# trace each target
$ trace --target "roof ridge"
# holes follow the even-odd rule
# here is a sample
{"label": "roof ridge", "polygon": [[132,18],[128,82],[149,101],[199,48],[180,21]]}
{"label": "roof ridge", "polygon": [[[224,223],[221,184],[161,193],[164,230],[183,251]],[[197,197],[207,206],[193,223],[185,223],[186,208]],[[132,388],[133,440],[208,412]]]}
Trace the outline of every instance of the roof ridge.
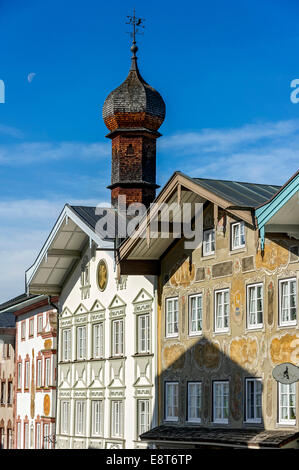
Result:
{"label": "roof ridge", "polygon": [[226,182],[244,184],[249,184],[262,186],[266,186],[279,187],[277,188],[283,187],[280,185],[264,183],[258,183],[241,181],[233,180],[222,179],[210,178],[194,177],[190,177],[193,179],[198,180],[213,181]]}

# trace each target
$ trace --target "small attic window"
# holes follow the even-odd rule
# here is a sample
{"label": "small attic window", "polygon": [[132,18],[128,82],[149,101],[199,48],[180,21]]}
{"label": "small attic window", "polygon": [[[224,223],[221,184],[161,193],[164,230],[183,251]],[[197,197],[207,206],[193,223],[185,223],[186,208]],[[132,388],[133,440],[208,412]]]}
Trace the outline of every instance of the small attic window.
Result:
{"label": "small attic window", "polygon": [[133,144],[129,144],[127,148],[126,153],[127,156],[131,156],[134,155],[135,151],[134,153],[134,149],[132,145]]}

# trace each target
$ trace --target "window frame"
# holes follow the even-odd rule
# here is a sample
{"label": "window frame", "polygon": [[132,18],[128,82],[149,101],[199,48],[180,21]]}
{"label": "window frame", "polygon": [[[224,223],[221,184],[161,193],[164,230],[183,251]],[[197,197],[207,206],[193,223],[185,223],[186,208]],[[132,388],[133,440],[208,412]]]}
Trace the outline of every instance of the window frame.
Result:
{"label": "window frame", "polygon": [[[104,347],[104,322],[102,321],[103,322],[94,323],[92,326],[93,346],[93,358],[95,358],[99,359],[103,358],[105,353],[104,352],[105,348]],[[97,348],[96,346],[96,328],[99,328],[100,332],[99,333],[99,344]],[[96,350],[99,349],[99,353],[97,355]]]}
{"label": "window frame", "polygon": [[[85,426],[85,401],[83,400],[76,400],[75,411],[75,435],[78,436],[84,436]],[[80,409],[78,414],[78,409],[81,405],[81,411]],[[78,415],[80,414],[81,416]],[[80,416],[80,421],[79,419]]]}
{"label": "window frame", "polygon": [[[151,320],[150,313],[141,313],[143,314],[138,314],[136,318],[137,324],[137,354],[150,354],[151,352]],[[145,317],[145,328],[141,329],[141,320],[144,319]],[[144,350],[141,345],[142,345],[143,341],[145,345],[145,346]],[[143,338],[141,332],[144,331],[145,333]]]}
{"label": "window frame", "polygon": [[[91,414],[92,412],[91,419],[91,436],[96,437],[102,436],[103,434],[103,400],[91,400]],[[97,415],[95,411],[95,408],[98,403],[99,409],[98,415],[99,417],[99,421],[97,424],[96,420]],[[95,428],[98,423],[99,429],[97,433]]]}
{"label": "window frame", "polygon": [[[263,401],[262,403],[263,395],[263,385],[262,378],[247,377],[246,379],[245,377],[245,423],[261,424],[262,422],[262,411]],[[254,393],[253,397],[254,401],[254,418],[249,418],[248,415],[249,415],[248,411],[248,383],[253,381],[254,385]],[[260,402],[261,414],[261,418],[257,417],[257,383],[261,385],[260,396],[261,404]]]}
{"label": "window frame", "polygon": [[[217,381],[213,381],[213,402],[212,400],[213,406],[213,423],[220,424],[229,424],[229,413],[230,405],[229,407],[230,393],[230,387],[229,380],[215,380]],[[217,385],[221,385],[222,390],[221,401],[221,415],[223,415],[225,409],[223,405],[224,405],[224,399],[223,388],[225,384],[228,388],[227,399],[227,411],[228,417],[226,418],[216,418],[216,389],[215,391]]]}
{"label": "window frame", "polygon": [[[188,328],[188,335],[191,336],[195,336],[202,335],[203,331],[203,294],[201,293],[197,293],[199,294],[195,294],[189,295],[188,304],[189,313],[188,318],[189,323]],[[192,306],[191,306],[193,298],[199,299],[200,297],[201,301],[201,319],[200,317],[201,323],[201,330],[191,331],[192,319]],[[196,324],[199,321],[198,316],[196,316]],[[198,312],[198,306],[197,304],[196,312]],[[197,303],[198,305],[198,300]]]}
{"label": "window frame", "polygon": [[[76,332],[77,334],[77,356],[76,354],[77,360],[86,360],[87,358],[87,350],[86,352],[87,346],[87,338],[86,333],[87,335],[87,329],[86,325],[80,325],[82,326],[77,326]],[[80,337],[80,336],[79,332],[83,332],[84,330],[84,335]],[[81,341],[82,343],[82,356],[80,353],[81,345]]]}
{"label": "window frame", "polygon": [[[225,288],[221,289],[218,289],[214,291],[214,332],[217,333],[228,333],[230,330],[230,288]],[[227,291],[228,295],[228,299],[229,299],[227,304],[228,306],[228,316],[227,314],[228,322],[228,326],[219,328],[217,326],[217,298],[219,294],[222,294],[223,298],[222,307],[222,314],[221,316],[223,325],[225,323],[224,320],[225,320],[224,309],[225,304],[224,299],[224,295]]]}
{"label": "window frame", "polygon": [[[111,400],[111,429],[110,433],[112,438],[122,438],[123,436],[123,431],[124,415],[123,417],[124,411],[123,400]],[[115,405],[118,404],[118,420],[116,424],[115,417],[116,419],[115,409]],[[118,433],[117,435],[116,428],[118,428]]]}
{"label": "window frame", "polygon": [[[171,422],[178,422],[179,420],[179,382],[177,381],[165,381],[164,390],[164,421]],[[168,404],[168,400],[167,402],[168,395],[167,391],[168,387],[177,387],[177,393],[172,395],[171,400],[172,398],[172,402],[171,407],[173,411],[177,406],[177,416],[170,415],[169,416],[167,411],[169,407]],[[177,403],[175,403],[175,398],[177,401]]]}
{"label": "window frame", "polygon": [[62,330],[62,361],[65,362],[70,361],[71,359],[71,346],[72,332],[71,328],[66,328]]}
{"label": "window frame", "polygon": [[[139,436],[150,429],[150,400],[148,399],[137,399],[137,435],[139,440]],[[141,412],[140,407],[140,406],[143,402],[146,406],[145,407],[145,412]],[[141,423],[141,417],[145,415],[145,419],[146,423],[145,425]],[[145,430],[141,430],[142,425],[146,428]]]}
{"label": "window frame", "polygon": [[[216,239],[215,234],[216,236],[215,228],[210,228],[212,229],[207,229],[203,230],[203,234],[202,251],[202,257],[210,256],[215,254],[216,248]],[[206,247],[208,244],[211,248],[209,251],[206,251]],[[205,239],[205,235],[208,235],[208,241],[206,240]],[[212,238],[210,240],[210,234],[213,234]],[[214,244],[214,250],[212,250],[212,247]]]}
{"label": "window frame", "polygon": [[[124,318],[120,318],[112,320],[111,324],[112,332],[112,343],[111,345],[112,349],[111,353],[112,357],[123,357],[124,355],[124,338],[125,340],[124,332]],[[121,325],[121,330],[117,333],[116,332],[116,326],[117,324]],[[120,340],[120,341],[116,342],[115,340],[117,334]]]}
{"label": "window frame", "polygon": [[[254,330],[263,328],[264,324],[264,286],[263,282],[259,282],[259,283],[248,284],[246,287],[246,298],[247,320],[247,329]],[[258,286],[262,288],[262,294],[261,298],[262,306],[262,323],[258,323],[257,320],[258,317],[257,302],[258,299],[256,294],[255,303],[256,310],[255,313],[255,324],[250,324],[250,289],[255,288],[257,293]]]}
{"label": "window frame", "polygon": [[[174,296],[165,299],[165,334],[166,338],[174,338],[179,336],[179,298],[178,296]],[[175,300],[177,304],[177,308],[172,311],[174,312],[170,312],[174,315],[175,311],[176,313],[176,321],[169,323],[168,318],[168,307],[169,303],[174,302]],[[170,323],[172,325],[176,325],[177,329],[177,332],[169,332],[169,327]]]}
{"label": "window frame", "polygon": [[[231,227],[230,231],[231,237],[231,251],[232,251],[244,248],[246,247],[246,239],[245,226],[245,222],[243,221],[239,221],[231,223]],[[242,232],[241,227],[243,227],[244,237],[244,242],[245,243],[241,244],[240,243],[236,246],[234,246],[234,238],[233,234],[234,230],[234,226],[235,227],[239,225],[240,227],[239,242],[240,242],[242,236]]]}
{"label": "window frame", "polygon": [[[278,424],[280,425],[284,425],[295,426],[297,421],[297,408],[296,410],[297,402],[297,397],[296,382],[288,385],[284,384],[278,382]],[[286,419],[282,419],[281,416],[281,407],[282,409],[281,402],[282,394],[281,390],[283,386],[289,386],[287,398],[288,404],[287,402],[288,416],[290,413],[290,386],[294,386],[295,403],[294,407],[296,415],[295,419],[289,419],[291,418]]]}
{"label": "window frame", "polygon": [[66,400],[62,400],[61,403],[61,434],[66,435],[70,434],[69,433],[70,415],[70,402]]}
{"label": "window frame", "polygon": [[[279,293],[279,326],[292,326],[297,325],[297,308],[298,310],[297,301],[297,278],[295,277],[290,277],[292,278],[280,279],[279,278],[279,283],[278,281],[279,287],[278,286]],[[283,299],[282,292],[282,284],[287,283],[290,285],[290,282],[295,282],[295,300],[296,306],[295,304],[296,312],[296,319],[294,320],[282,321],[282,303]],[[291,307],[289,305],[288,310],[288,314],[290,317],[290,309]],[[288,293],[288,297],[290,297],[290,293]]]}
{"label": "window frame", "polygon": [[[190,423],[201,423],[202,403],[202,381],[190,381],[188,382],[187,383],[187,422]],[[190,398],[189,387],[193,385],[197,385],[200,386],[200,404],[199,413],[200,417],[196,418],[190,418]]]}

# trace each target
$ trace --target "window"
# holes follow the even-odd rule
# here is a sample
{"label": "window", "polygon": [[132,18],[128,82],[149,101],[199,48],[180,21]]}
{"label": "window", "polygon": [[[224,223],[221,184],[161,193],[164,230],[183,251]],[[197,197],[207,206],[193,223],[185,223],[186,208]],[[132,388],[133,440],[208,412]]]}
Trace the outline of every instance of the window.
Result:
{"label": "window", "polygon": [[42,385],[42,361],[43,360],[39,359],[37,361],[37,388],[40,388]]}
{"label": "window", "polygon": [[77,401],[76,404],[76,434],[78,435],[82,435],[84,431],[84,421],[85,403],[82,401]]}
{"label": "window", "polygon": [[9,449],[13,449],[13,433],[11,428],[8,428],[7,431],[7,448]]}
{"label": "window", "polygon": [[49,430],[49,426],[51,426],[47,423],[45,423],[44,426],[44,432],[43,439],[44,449],[48,449],[50,448],[50,444],[49,435],[50,435]]}
{"label": "window", "polygon": [[0,449],[4,449],[5,445],[4,447],[5,439],[5,430],[4,426],[2,427],[1,425],[0,430]]}
{"label": "window", "polygon": [[262,419],[262,384],[261,379],[250,379],[246,379],[246,422],[261,423]]}
{"label": "window", "polygon": [[150,414],[149,410],[150,404],[149,400],[139,400],[137,401],[138,413],[138,437],[145,432],[149,430],[150,424]]}
{"label": "window", "polygon": [[51,360],[50,358],[46,358],[45,361],[45,387],[49,387],[51,384]]}
{"label": "window", "polygon": [[202,332],[202,296],[203,295],[199,294],[198,295],[190,296],[189,299],[189,335],[196,335]]}
{"label": "window", "polygon": [[96,401],[92,401],[92,435],[95,436],[99,436],[101,435],[102,425],[102,401],[98,400]]}
{"label": "window", "polygon": [[218,291],[215,292],[215,332],[224,332],[228,331],[229,327],[229,288],[224,290]]}
{"label": "window", "polygon": [[42,315],[38,315],[37,318],[37,333],[41,333],[43,328],[43,317]]}
{"label": "window", "polygon": [[215,253],[215,230],[213,229],[209,230],[204,230],[203,233],[203,256],[206,256],[211,255]]}
{"label": "window", "polygon": [[165,385],[165,420],[168,421],[178,421],[178,392],[179,386],[178,382],[166,382]]}
{"label": "window", "polygon": [[144,315],[138,315],[137,319],[138,323],[138,353],[149,353],[150,351],[150,317],[149,313]]}
{"label": "window", "polygon": [[24,425],[24,449],[29,449],[29,425],[30,424],[26,423]]}
{"label": "window", "polygon": [[237,223],[233,223],[231,226],[231,242],[232,250],[244,247],[245,245],[245,223],[243,222],[239,222]]}
{"label": "window", "polygon": [[17,385],[18,389],[21,389],[22,387],[22,363],[20,362],[18,362],[17,367]]}
{"label": "window", "polygon": [[29,379],[30,367],[30,363],[29,361],[25,361],[25,374],[24,387],[25,389],[29,389]]}
{"label": "window", "polygon": [[13,392],[13,385],[12,381],[8,381],[8,393],[7,402],[8,404],[12,404]]}
{"label": "window", "polygon": [[172,298],[170,299],[166,299],[166,336],[169,337],[173,337],[178,336],[178,298]]}
{"label": "window", "polygon": [[296,278],[291,279],[279,281],[280,307],[280,325],[292,325],[296,324],[296,307],[297,309],[296,302]]}
{"label": "window", "polygon": [[34,336],[34,320],[33,318],[29,320],[29,335],[30,337]]}
{"label": "window", "polygon": [[41,449],[41,425],[40,423],[36,423],[36,449]]}
{"label": "window", "polygon": [[229,383],[226,381],[215,381],[213,384],[213,419],[215,423],[228,424],[229,410]]}
{"label": "window", "polygon": [[122,431],[123,415],[122,417],[123,411],[123,405],[122,401],[113,401],[111,402],[112,410],[112,421],[111,436],[114,437],[121,437],[122,435]]}
{"label": "window", "polygon": [[123,325],[123,319],[119,319],[121,320],[116,320],[112,322],[112,356],[119,356],[123,355]]}
{"label": "window", "polygon": [[94,358],[99,358],[104,356],[104,323],[94,324],[93,329],[94,349],[93,354]]}
{"label": "window", "polygon": [[279,390],[279,424],[287,424],[292,425],[296,423],[296,383],[290,384],[289,385],[278,383]]}
{"label": "window", "polygon": [[86,353],[86,327],[84,326],[82,327],[77,327],[77,359],[85,359]]}
{"label": "window", "polygon": [[1,404],[5,404],[6,402],[6,383],[7,382],[3,381],[1,383]]}
{"label": "window", "polygon": [[258,284],[254,285],[247,286],[247,322],[248,328],[257,328],[262,327],[263,323],[263,284]]}
{"label": "window", "polygon": [[21,422],[17,422],[17,449],[21,449]]}
{"label": "window", "polygon": [[201,382],[189,382],[188,385],[188,407],[187,420],[191,422],[200,422],[201,420],[201,414],[202,392],[202,386]]}
{"label": "window", "polygon": [[64,434],[68,434],[69,430],[69,402],[65,401],[64,400],[61,404],[61,433]]}
{"label": "window", "polygon": [[26,323],[24,320],[21,324],[21,340],[24,340],[26,335]]}
{"label": "window", "polygon": [[69,329],[65,330],[63,330],[62,337],[62,351],[63,361],[67,361],[71,360],[71,330]]}

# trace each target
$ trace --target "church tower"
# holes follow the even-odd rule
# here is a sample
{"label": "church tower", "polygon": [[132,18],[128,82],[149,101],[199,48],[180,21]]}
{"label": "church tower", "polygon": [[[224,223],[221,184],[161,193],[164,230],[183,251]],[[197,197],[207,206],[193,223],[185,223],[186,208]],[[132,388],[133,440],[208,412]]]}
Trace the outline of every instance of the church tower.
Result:
{"label": "church tower", "polygon": [[111,185],[107,187],[111,190],[111,202],[113,206],[117,205],[118,195],[126,195],[126,205],[138,202],[143,203],[147,208],[155,198],[157,186],[156,181],[156,139],[162,135],[157,131],[165,119],[165,104],[160,94],[144,81],[138,69],[136,53],[138,49],[135,39],[135,26],[137,18],[134,13],[133,22],[134,27],[131,66],[128,76],[122,84],[108,95],[103,106],[103,119],[110,133],[106,136],[112,140],[112,164]]}

